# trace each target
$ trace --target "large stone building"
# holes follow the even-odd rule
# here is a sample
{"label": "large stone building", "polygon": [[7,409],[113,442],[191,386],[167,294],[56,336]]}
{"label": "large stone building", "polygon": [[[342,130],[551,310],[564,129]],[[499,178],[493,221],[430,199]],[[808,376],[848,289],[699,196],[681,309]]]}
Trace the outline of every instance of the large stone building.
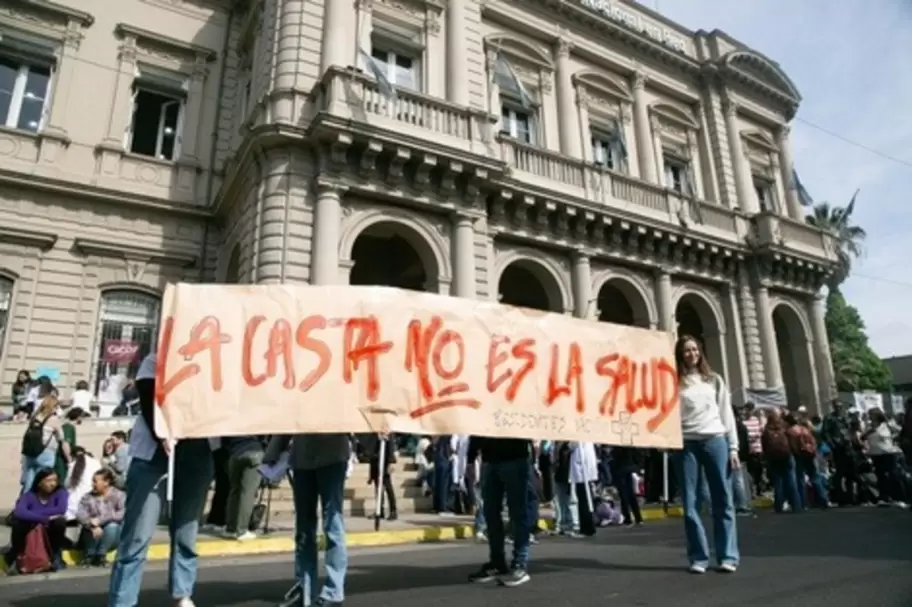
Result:
{"label": "large stone building", "polygon": [[[20,368],[52,374],[67,388],[83,378],[107,400],[116,400],[119,378],[156,336],[160,293],[168,281],[385,284],[528,306],[599,320],[695,334],[704,339],[712,364],[728,377],[737,397],[742,388],[784,385],[792,403],[816,404],[834,391],[821,299],[816,294],[835,257],[831,238],[806,224],[793,187],[788,125],[801,96],[777,63],[719,31],[689,31],[630,0],[7,0],[0,8],[0,363],[4,387]],[[378,82],[374,71],[384,72],[396,95]]]}

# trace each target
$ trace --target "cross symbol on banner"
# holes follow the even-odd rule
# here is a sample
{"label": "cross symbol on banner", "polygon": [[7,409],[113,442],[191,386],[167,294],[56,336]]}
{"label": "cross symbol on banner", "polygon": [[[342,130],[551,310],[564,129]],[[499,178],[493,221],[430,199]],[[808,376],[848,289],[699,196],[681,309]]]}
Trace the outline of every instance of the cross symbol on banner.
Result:
{"label": "cross symbol on banner", "polygon": [[618,436],[618,441],[620,445],[630,446],[634,444],[634,438],[640,434],[639,425],[631,420],[630,414],[626,411],[622,411],[619,415],[618,420],[612,421],[612,433]]}

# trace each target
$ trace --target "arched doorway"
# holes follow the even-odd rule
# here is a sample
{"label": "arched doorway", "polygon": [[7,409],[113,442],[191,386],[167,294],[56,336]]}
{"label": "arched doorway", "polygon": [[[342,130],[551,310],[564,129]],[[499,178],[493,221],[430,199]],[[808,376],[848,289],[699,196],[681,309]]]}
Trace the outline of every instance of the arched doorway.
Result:
{"label": "arched doorway", "polygon": [[810,356],[810,339],[797,312],[788,305],[781,304],[775,307],[773,314],[773,322],[779,358],[780,369],[789,408],[794,409],[803,404],[813,409],[816,405],[815,378]]}
{"label": "arched doorway", "polygon": [[227,284],[241,284],[240,267],[241,246],[238,242],[232,248],[226,267],[224,278],[224,282]]}
{"label": "arched doorway", "polygon": [[529,260],[521,259],[510,263],[502,270],[498,283],[498,301],[503,304],[550,312],[563,313],[563,304],[559,286],[553,276],[539,263]]}
{"label": "arched doorway", "polygon": [[650,328],[651,324],[648,305],[640,292],[629,281],[619,278],[611,278],[603,283],[597,294],[598,321],[637,327]]}
{"label": "arched doorway", "polygon": [[152,350],[157,341],[160,312],[160,298],[140,291],[127,289],[106,291],[102,294],[98,333],[96,340],[96,362],[94,382],[94,390],[97,397],[101,415],[109,414],[121,401],[121,396],[126,382],[134,376],[140,363]]}
{"label": "arched doorway", "polygon": [[393,221],[371,224],[356,237],[351,252],[352,267],[349,276],[349,284],[356,286],[386,286],[418,291],[437,292],[438,269],[429,247],[420,235],[416,234],[408,227]]}
{"label": "arched doorway", "polygon": [[712,368],[717,372],[724,375],[725,373],[723,338],[720,321],[709,303],[702,297],[693,293],[686,293],[679,299],[675,309],[676,336],[689,335],[694,337],[700,341],[708,361]]}

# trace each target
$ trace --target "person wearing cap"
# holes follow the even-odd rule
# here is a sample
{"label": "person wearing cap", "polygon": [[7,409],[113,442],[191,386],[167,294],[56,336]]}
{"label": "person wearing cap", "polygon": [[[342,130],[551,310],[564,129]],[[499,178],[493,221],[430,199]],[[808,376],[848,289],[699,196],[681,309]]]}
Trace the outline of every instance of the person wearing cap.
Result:
{"label": "person wearing cap", "polygon": [[[158,435],[154,417],[155,376],[157,360],[153,352],[142,361],[136,376],[136,387],[139,395],[141,415],[136,417],[130,439],[130,462],[126,482],[126,505],[116,557],[110,578],[108,607],[133,607],[138,604],[143,572],[150,543],[158,522],[162,504],[160,484],[165,482],[172,443]],[[183,439],[174,446],[175,469],[173,500],[170,511],[169,532],[171,547],[169,562],[169,593],[175,607],[194,607],[192,596],[196,580],[198,561],[196,546],[198,523],[213,476],[213,467],[209,441],[205,439]]]}

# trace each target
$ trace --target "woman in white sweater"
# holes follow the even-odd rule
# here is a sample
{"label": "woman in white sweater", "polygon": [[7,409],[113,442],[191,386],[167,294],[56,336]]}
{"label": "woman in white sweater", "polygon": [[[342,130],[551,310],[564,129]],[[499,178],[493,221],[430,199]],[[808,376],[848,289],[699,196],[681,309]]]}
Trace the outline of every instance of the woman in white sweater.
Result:
{"label": "woman in white sweater", "polygon": [[675,465],[680,481],[683,504],[689,571],[696,574],[704,574],[710,562],[709,546],[699,510],[700,478],[706,478],[710,494],[715,552],[719,572],[736,572],[739,562],[736,522],[731,486],[731,472],[739,467],[737,429],[728,389],[723,379],[711,369],[703,354],[702,346],[694,337],[685,335],[678,339],[674,350],[679,377],[683,442],[683,450],[675,454]]}

